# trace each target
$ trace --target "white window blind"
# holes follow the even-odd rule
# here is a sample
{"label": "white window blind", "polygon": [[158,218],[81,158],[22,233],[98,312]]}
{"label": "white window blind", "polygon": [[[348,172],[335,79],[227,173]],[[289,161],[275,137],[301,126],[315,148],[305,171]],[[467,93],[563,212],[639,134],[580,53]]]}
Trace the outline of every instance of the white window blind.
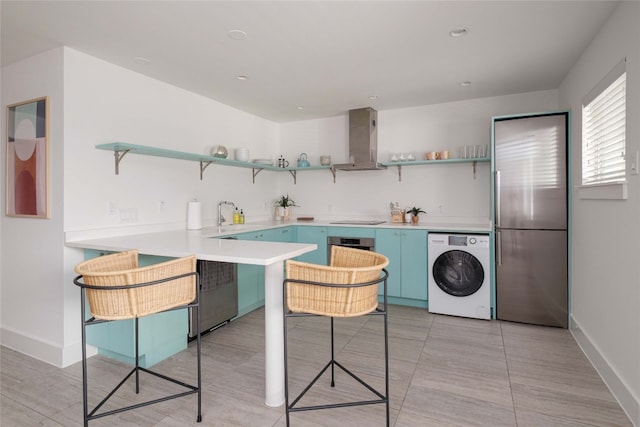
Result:
{"label": "white window blind", "polygon": [[582,185],[587,185],[624,182],[626,178],[625,145],[626,105],[626,80],[625,61],[621,61],[585,98],[582,109],[583,114],[582,153]]}

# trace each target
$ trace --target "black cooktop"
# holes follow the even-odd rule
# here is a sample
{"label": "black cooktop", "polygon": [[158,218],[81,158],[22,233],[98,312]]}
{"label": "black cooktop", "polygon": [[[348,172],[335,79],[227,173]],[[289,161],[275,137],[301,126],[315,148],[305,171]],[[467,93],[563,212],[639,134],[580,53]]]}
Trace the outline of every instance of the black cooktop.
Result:
{"label": "black cooktop", "polygon": [[339,221],[332,222],[329,224],[342,224],[361,225],[376,225],[381,224],[385,222],[384,220],[341,220]]}

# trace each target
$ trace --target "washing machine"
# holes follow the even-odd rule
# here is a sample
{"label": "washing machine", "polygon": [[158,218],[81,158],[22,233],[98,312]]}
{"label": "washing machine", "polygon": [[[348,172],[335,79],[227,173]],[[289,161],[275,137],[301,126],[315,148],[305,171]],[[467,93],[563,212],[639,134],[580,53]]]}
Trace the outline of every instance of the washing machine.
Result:
{"label": "washing machine", "polygon": [[428,312],[482,319],[491,319],[490,296],[490,241],[488,235],[470,235],[430,233],[428,237],[428,266],[429,270],[428,285]]}

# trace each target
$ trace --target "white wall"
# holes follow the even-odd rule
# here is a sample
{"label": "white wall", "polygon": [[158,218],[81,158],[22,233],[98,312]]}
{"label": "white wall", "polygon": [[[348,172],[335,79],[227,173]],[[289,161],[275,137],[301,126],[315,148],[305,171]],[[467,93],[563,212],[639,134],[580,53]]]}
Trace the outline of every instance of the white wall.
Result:
{"label": "white wall", "polygon": [[[393,167],[385,171],[337,171],[335,185],[330,172],[321,170],[298,174],[297,184],[288,176],[281,176],[279,188],[290,195],[300,206],[295,213],[316,216],[348,217],[353,215],[389,218],[389,202],[398,201],[401,206],[419,206],[428,212],[422,221],[488,221],[490,216],[490,166],[488,162],[478,164],[475,180],[471,163],[404,167],[402,171],[402,181],[399,183],[397,168]],[[413,153],[421,160],[425,151],[448,150],[455,156],[460,145],[489,144],[491,116],[516,114],[554,110],[558,108],[557,91],[553,90],[401,109],[378,111],[378,160],[388,162],[392,153]],[[301,152],[305,152],[313,165],[319,165],[319,155],[330,154],[334,163],[348,162],[348,116],[346,112],[343,116],[282,124],[280,134],[280,152],[293,163]]]}
{"label": "white wall", "polygon": [[[50,175],[51,219],[14,218],[5,216],[5,188],[2,184],[2,213],[0,220],[2,230],[1,249],[1,315],[0,319],[2,345],[12,348],[57,365],[62,365],[63,331],[63,290],[73,285],[63,279],[63,250],[64,246],[63,231],[63,142],[63,49],[55,49],[2,69],[2,134],[5,138],[6,109],[7,105],[49,95],[50,139]],[[5,150],[1,149],[2,165],[5,165]]]}
{"label": "white wall", "polygon": [[[199,163],[129,154],[121,162],[119,175],[114,175],[114,153],[93,148],[98,144],[118,141],[186,152],[208,154],[213,145],[224,144],[232,154],[233,148],[248,147],[252,158],[272,157],[277,145],[278,126],[274,123],[240,111],[203,97],[146,77],[70,49],[65,49],[65,231],[129,225],[186,222],[186,203],[194,197],[203,202],[205,225],[212,224],[215,219],[214,208],[220,200],[230,200],[243,207],[247,216],[266,215],[263,203],[275,197],[274,184],[275,174],[262,173],[253,186],[251,170],[212,165],[205,170],[203,181],[199,177]],[[137,210],[137,222],[123,222],[119,215],[108,216],[107,204],[115,201],[120,210],[133,209]],[[164,211],[160,212],[157,205],[164,200]]]}
{"label": "white wall", "polygon": [[[618,399],[636,426],[640,425],[640,264],[638,258],[640,251],[640,181],[638,175],[628,175],[628,200],[582,200],[574,193],[572,222],[573,226],[572,253],[572,300],[571,327],[576,338]],[[560,103],[573,110],[573,177],[575,185],[581,182],[581,100],[623,57],[627,57],[627,114],[626,131],[627,153],[632,154],[640,150],[640,50],[638,42],[640,38],[640,3],[627,1],[620,4],[604,27],[569,73],[559,90]],[[632,155],[627,155],[627,171],[629,171]]]}

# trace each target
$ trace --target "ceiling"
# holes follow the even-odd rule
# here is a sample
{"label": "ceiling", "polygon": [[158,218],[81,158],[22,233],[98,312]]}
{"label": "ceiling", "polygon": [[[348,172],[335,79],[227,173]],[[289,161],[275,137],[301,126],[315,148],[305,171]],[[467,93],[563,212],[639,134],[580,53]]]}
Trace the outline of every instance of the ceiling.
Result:
{"label": "ceiling", "polygon": [[[277,122],[285,122],[340,115],[350,109],[369,106],[382,110],[558,88],[563,79],[607,19],[617,3],[612,1],[257,1],[4,1],[0,3],[1,23],[1,65],[5,66],[50,49],[63,45],[215,100],[243,111]],[[468,28],[466,37],[450,37],[450,29]],[[247,34],[243,40],[234,39],[232,30],[240,30]]]}

